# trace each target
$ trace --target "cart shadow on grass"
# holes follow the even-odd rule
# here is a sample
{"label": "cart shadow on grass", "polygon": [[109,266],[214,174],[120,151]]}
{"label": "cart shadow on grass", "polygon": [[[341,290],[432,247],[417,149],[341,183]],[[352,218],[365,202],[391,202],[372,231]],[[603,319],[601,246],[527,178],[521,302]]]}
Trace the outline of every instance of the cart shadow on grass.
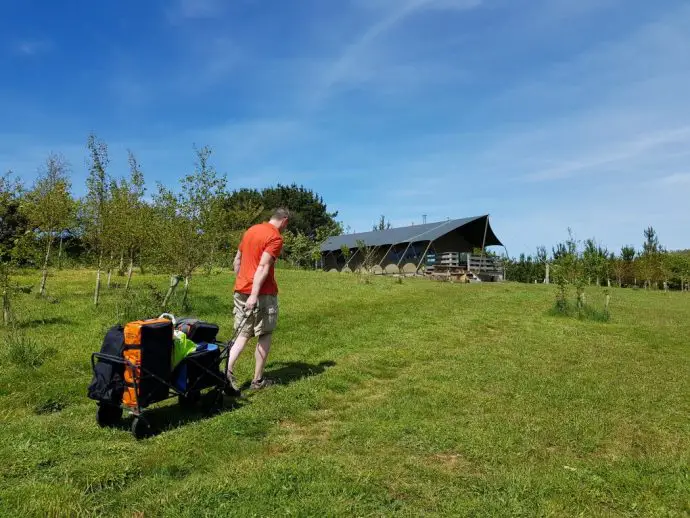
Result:
{"label": "cart shadow on grass", "polygon": [[[151,407],[146,411],[146,417],[151,426],[149,437],[180,428],[188,424],[211,418],[226,413],[238,410],[252,403],[246,394],[236,397],[223,397],[223,403],[219,408],[214,405],[213,397],[210,393],[203,395],[197,405],[185,406],[177,404],[166,404],[161,406]],[[279,386],[285,386],[303,379],[321,374],[327,369],[337,364],[331,359],[314,364],[299,362],[279,362],[269,363],[266,370],[266,376],[276,381]],[[129,417],[119,421],[114,428],[124,431],[130,431],[133,418]],[[246,392],[251,382],[247,381],[240,389]]]}
{"label": "cart shadow on grass", "polygon": [[[151,426],[147,438],[180,428],[186,425],[239,409],[249,403],[246,399],[225,397],[221,408],[215,407],[212,394],[204,394],[195,406],[184,406],[172,403],[161,406],[149,407],[146,412],[146,418]],[[134,415],[121,419],[112,427],[124,431],[130,431]]]}

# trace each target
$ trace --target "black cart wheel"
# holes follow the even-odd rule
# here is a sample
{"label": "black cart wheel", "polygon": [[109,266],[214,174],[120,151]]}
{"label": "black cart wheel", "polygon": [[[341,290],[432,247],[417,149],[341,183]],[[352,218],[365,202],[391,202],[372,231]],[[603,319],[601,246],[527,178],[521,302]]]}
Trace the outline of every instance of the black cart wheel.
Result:
{"label": "black cart wheel", "polygon": [[191,392],[185,395],[180,395],[178,398],[178,402],[181,407],[186,408],[190,408],[195,406],[199,402],[201,394],[198,392]]}
{"label": "black cart wheel", "polygon": [[209,391],[206,397],[206,408],[209,413],[215,413],[220,412],[223,406],[223,391],[218,389],[214,389]]}
{"label": "black cart wheel", "polygon": [[150,424],[144,417],[140,416],[136,416],[133,420],[131,430],[134,437],[138,439],[142,439],[151,436],[153,432],[153,430]]}
{"label": "black cart wheel", "polygon": [[114,426],[122,417],[123,411],[121,407],[112,405],[105,403],[99,403],[97,409],[96,420],[99,426],[104,427]]}

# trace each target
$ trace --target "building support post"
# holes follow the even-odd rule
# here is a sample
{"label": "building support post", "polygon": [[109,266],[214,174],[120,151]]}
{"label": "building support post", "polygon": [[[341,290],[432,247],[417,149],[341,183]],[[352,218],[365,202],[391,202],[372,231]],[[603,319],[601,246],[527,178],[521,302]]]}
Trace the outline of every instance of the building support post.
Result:
{"label": "building support post", "polygon": [[481,261],[480,259],[479,271],[481,272],[483,264],[484,259],[485,247],[486,237],[488,230],[489,219],[489,215],[486,215],[486,220],[483,238],[482,244]]}
{"label": "building support post", "polygon": [[372,246],[370,250],[365,257],[363,261],[363,266],[366,266],[366,263],[369,258],[379,247],[377,246]]}
{"label": "building support post", "polygon": [[[385,260],[392,249],[395,245],[395,243],[392,243],[384,255],[381,260],[378,264],[380,267]],[[385,269],[384,272],[385,274]]]}
{"label": "building support post", "polygon": [[429,241],[429,243],[422,255],[422,256],[417,266],[415,274],[416,272],[417,274],[419,270],[421,266],[421,265],[425,258],[427,253],[433,242],[434,241]]}
{"label": "building support post", "polygon": [[355,251],[354,255],[353,253],[343,267],[343,270],[348,267],[348,266],[351,261],[357,254],[360,251],[359,248]]}
{"label": "building support post", "polygon": [[400,267],[400,265],[404,259],[406,253],[412,244],[412,242],[410,242],[405,249],[400,259],[397,264],[398,270]]}

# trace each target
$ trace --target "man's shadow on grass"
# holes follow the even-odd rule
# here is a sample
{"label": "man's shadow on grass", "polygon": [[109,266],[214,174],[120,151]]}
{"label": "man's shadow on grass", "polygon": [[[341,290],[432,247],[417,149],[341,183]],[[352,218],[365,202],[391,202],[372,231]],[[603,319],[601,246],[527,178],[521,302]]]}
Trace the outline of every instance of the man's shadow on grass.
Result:
{"label": "man's shadow on grass", "polygon": [[[317,364],[312,364],[301,362],[277,362],[268,364],[264,376],[274,381],[279,385],[287,385],[302,379],[322,374],[326,369],[337,365],[334,361],[330,360],[322,361]],[[252,381],[247,381],[241,386],[241,390],[247,390],[250,386]]]}
{"label": "man's shadow on grass", "polygon": [[[250,401],[245,394],[233,397],[224,397],[220,408],[213,408],[212,394],[208,393],[201,396],[201,400],[192,406],[181,406],[175,399],[147,408],[143,416],[151,425],[151,437],[156,435],[179,428],[187,424],[199,421],[239,409],[249,404]],[[281,362],[271,363],[267,366],[266,377],[276,381],[278,385],[287,385],[302,379],[322,374],[326,369],[336,365],[334,361],[329,360],[313,364],[302,362]],[[122,430],[130,430],[133,418],[123,417],[116,427]],[[248,381],[241,387],[241,391],[246,391],[252,382]]]}

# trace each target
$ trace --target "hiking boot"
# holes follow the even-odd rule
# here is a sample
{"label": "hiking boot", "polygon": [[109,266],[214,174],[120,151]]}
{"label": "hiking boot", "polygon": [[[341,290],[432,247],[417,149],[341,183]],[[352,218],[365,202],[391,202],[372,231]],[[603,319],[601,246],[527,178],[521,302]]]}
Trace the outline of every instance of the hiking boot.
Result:
{"label": "hiking boot", "polygon": [[260,378],[262,379],[252,381],[250,387],[251,390],[258,390],[277,384],[277,381],[271,379],[265,378]]}
{"label": "hiking boot", "polygon": [[[229,388],[227,385],[225,388],[226,395],[233,396],[231,395],[236,395],[240,393],[240,387],[235,376],[232,372],[228,372],[227,377]],[[230,392],[234,390],[234,393]]]}

